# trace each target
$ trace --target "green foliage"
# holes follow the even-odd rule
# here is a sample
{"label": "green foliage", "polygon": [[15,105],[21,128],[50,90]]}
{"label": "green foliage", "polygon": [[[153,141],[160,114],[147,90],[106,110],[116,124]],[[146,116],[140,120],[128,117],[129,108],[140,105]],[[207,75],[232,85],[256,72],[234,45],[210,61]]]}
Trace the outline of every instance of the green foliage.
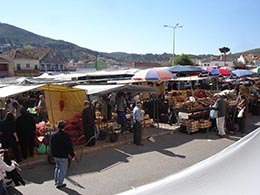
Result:
{"label": "green foliage", "polygon": [[231,50],[227,47],[221,47],[223,48],[219,48],[219,51],[224,54],[224,65],[226,65],[226,54]]}
{"label": "green foliage", "polygon": [[106,69],[107,68],[107,64],[102,60],[103,61],[98,61],[97,64],[97,70]]}
{"label": "green foliage", "polygon": [[29,43],[24,43],[23,46],[23,48],[28,49],[35,48]]}
{"label": "green foliage", "polygon": [[176,57],[175,56],[174,63],[176,65],[194,65],[194,64],[190,57],[188,56],[190,55],[182,54],[180,55]]}
{"label": "green foliage", "polygon": [[230,50],[230,48],[226,47],[221,47],[223,48],[219,48],[219,50],[222,54],[223,52],[225,56],[227,52],[228,53]]}
{"label": "green foliage", "polygon": [[96,62],[98,63],[94,62],[90,64],[88,64],[88,67],[91,68],[95,68],[95,66],[97,70],[106,69],[108,65],[102,60],[98,61]]}

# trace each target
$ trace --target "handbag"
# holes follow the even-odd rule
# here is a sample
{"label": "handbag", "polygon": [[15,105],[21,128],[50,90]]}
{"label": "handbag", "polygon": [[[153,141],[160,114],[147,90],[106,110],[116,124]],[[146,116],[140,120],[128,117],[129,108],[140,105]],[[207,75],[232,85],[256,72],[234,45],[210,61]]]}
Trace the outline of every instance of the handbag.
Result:
{"label": "handbag", "polygon": [[213,109],[211,110],[210,111],[210,119],[214,119],[218,117],[218,111]]}
{"label": "handbag", "polygon": [[238,113],[237,118],[242,118],[243,117],[244,109],[246,108],[241,109]]}

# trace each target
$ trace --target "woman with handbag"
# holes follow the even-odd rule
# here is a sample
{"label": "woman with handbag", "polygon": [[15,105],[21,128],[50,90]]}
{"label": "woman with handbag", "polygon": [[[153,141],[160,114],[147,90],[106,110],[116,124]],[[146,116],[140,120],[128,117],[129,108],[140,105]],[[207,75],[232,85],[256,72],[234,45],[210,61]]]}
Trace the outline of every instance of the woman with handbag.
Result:
{"label": "woman with handbag", "polygon": [[245,95],[243,94],[242,94],[239,101],[237,105],[238,113],[237,117],[238,119],[239,131],[244,134],[245,132],[246,134],[246,122],[248,111],[248,103]]}
{"label": "woman with handbag", "polygon": [[227,104],[226,102],[221,95],[217,93],[217,94],[214,95],[214,98],[216,98],[216,101],[212,108],[213,109],[217,111],[216,126],[217,124],[218,135],[220,138],[224,138],[227,137],[225,130],[225,118],[227,114]]}

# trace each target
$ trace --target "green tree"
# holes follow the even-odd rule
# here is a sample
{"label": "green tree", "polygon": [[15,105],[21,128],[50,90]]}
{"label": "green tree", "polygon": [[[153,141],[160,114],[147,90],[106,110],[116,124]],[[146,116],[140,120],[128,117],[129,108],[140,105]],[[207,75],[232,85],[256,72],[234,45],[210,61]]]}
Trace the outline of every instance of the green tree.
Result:
{"label": "green tree", "polygon": [[224,54],[224,66],[226,66],[226,55],[230,50],[230,48],[226,47],[221,47],[223,48],[219,48],[219,51]]}
{"label": "green tree", "polygon": [[194,65],[193,61],[192,60],[189,56],[190,55],[182,54],[178,56],[174,59],[174,64],[177,65]]}

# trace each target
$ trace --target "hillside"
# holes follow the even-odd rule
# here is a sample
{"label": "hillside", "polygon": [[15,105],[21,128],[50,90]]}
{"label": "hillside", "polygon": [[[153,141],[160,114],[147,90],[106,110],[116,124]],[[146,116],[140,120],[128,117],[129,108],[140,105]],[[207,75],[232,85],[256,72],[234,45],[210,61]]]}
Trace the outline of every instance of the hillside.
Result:
{"label": "hillside", "polygon": [[[0,23],[0,51],[6,51],[11,49],[20,48],[30,48],[34,47],[39,48],[41,47],[46,48],[51,48],[57,50],[63,57],[63,61],[69,61],[73,59],[74,61],[83,60],[95,60],[97,55],[102,58],[107,59],[111,59],[122,64],[136,61],[137,62],[151,62],[162,63],[169,62],[173,54],[162,53],[164,54],[150,54],[150,53],[142,55],[143,54],[131,54],[120,52],[107,53],[94,51],[86,48],[80,47],[72,43],[61,40],[57,40],[42,36],[36,34],[14,26],[4,23]],[[232,58],[236,58],[243,54],[255,54],[260,55],[260,48],[256,49],[229,55]],[[189,54],[190,57],[194,59],[200,59],[207,58],[212,55],[207,54],[203,55],[195,55]]]}
{"label": "hillside", "polygon": [[233,58],[237,58],[240,57],[241,54],[246,55],[251,54],[256,55],[260,55],[260,48],[256,48],[256,49],[249,50],[241,52],[240,52],[233,54],[229,55]]}
{"label": "hillside", "polygon": [[131,54],[120,52],[114,52],[112,53],[100,53],[100,56],[105,58],[109,58],[120,62],[132,62],[136,61],[141,62],[153,62],[157,63],[169,61],[171,59],[172,55],[173,54],[165,54],[167,53],[161,54],[143,54],[145,55],[137,54]]}
{"label": "hillside", "polygon": [[14,26],[8,24],[2,23],[0,23],[0,49],[3,51],[16,48],[40,47],[56,49],[59,52],[64,56],[64,60],[69,61],[67,60],[76,59],[74,60],[85,59],[94,58],[95,55],[96,57],[96,52],[89,49],[83,48],[71,43],[63,41],[64,40],[56,40],[38,35],[33,33]]}

